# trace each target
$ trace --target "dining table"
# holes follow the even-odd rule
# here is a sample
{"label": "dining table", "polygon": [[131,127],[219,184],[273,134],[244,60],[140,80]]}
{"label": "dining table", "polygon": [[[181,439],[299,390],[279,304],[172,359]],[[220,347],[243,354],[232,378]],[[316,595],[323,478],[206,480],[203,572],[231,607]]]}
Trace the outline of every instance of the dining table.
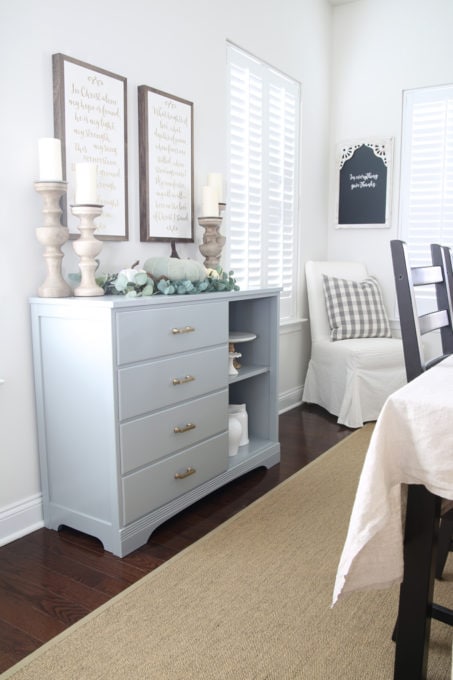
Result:
{"label": "dining table", "polygon": [[398,614],[394,633],[395,645],[394,680],[423,680],[426,675],[431,618],[438,618],[451,626],[452,611],[432,603],[435,573],[435,554],[440,515],[453,504],[453,356],[449,356],[387,397],[376,422],[366,454],[357,489],[345,542],[339,563],[334,588],[332,606],[349,593],[360,590],[388,588],[400,583]]}

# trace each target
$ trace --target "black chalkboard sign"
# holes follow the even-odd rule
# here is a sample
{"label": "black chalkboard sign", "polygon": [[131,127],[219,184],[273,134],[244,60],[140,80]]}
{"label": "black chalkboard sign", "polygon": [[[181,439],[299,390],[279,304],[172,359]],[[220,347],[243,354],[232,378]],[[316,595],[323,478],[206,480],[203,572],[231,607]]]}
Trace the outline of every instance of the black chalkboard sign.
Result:
{"label": "black chalkboard sign", "polygon": [[389,226],[388,193],[390,169],[391,147],[385,143],[370,143],[364,142],[343,146],[340,151],[338,187],[338,227],[382,227]]}

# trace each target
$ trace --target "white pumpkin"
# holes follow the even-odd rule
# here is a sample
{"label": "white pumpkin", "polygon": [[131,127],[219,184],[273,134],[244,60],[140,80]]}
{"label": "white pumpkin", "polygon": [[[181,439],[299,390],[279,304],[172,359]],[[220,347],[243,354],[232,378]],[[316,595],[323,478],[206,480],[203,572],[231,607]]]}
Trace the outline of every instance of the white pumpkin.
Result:
{"label": "white pumpkin", "polygon": [[135,283],[135,278],[136,274],[142,273],[146,273],[145,270],[140,269],[128,268],[124,269],[119,272],[118,276],[122,275],[126,277],[127,281]]}
{"label": "white pumpkin", "polygon": [[154,257],[146,260],[144,264],[144,269],[156,279],[164,277],[172,281],[188,280],[193,282],[206,280],[206,271],[204,266],[200,263],[196,261],[188,259],[183,259],[167,257]]}

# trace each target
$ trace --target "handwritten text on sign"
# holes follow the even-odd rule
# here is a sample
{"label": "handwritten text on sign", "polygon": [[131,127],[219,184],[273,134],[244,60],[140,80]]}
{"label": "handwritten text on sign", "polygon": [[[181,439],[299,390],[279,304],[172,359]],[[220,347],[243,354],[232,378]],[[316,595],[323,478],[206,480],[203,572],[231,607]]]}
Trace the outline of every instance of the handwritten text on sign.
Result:
{"label": "handwritten text on sign", "polygon": [[358,189],[371,189],[375,188],[379,177],[380,176],[369,172],[365,174],[354,175],[350,173],[349,177],[351,182],[350,186],[351,190]]}
{"label": "handwritten text on sign", "polygon": [[[99,203],[104,206],[102,214],[96,221],[97,235],[124,236],[126,215],[125,172],[124,83],[122,79],[118,79],[66,60],[64,67],[65,85],[66,164],[69,194],[67,202],[72,203],[74,199],[75,164],[79,162],[91,163],[97,165],[97,183]],[[79,223],[73,218],[72,224],[68,213],[68,225],[73,233],[77,232],[75,227]]]}
{"label": "handwritten text on sign", "polygon": [[148,92],[148,130],[149,152],[149,218],[151,236],[159,238],[190,238],[192,226],[192,134],[191,107],[181,101],[153,92]]}

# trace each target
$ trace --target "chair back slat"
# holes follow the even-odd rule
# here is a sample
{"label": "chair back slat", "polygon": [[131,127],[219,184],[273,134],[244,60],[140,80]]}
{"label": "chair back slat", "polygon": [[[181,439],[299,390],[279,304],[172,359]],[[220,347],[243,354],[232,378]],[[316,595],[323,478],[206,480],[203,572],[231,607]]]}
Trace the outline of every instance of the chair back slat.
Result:
{"label": "chair back slat", "polygon": [[412,285],[416,286],[423,285],[430,285],[435,284],[439,282],[443,282],[444,279],[441,267],[439,266],[425,266],[421,267],[417,267],[411,268],[412,280]]}
{"label": "chair back slat", "polygon": [[449,317],[447,311],[444,309],[431,312],[420,316],[419,319],[419,326],[421,335],[440,329],[449,324]]}

